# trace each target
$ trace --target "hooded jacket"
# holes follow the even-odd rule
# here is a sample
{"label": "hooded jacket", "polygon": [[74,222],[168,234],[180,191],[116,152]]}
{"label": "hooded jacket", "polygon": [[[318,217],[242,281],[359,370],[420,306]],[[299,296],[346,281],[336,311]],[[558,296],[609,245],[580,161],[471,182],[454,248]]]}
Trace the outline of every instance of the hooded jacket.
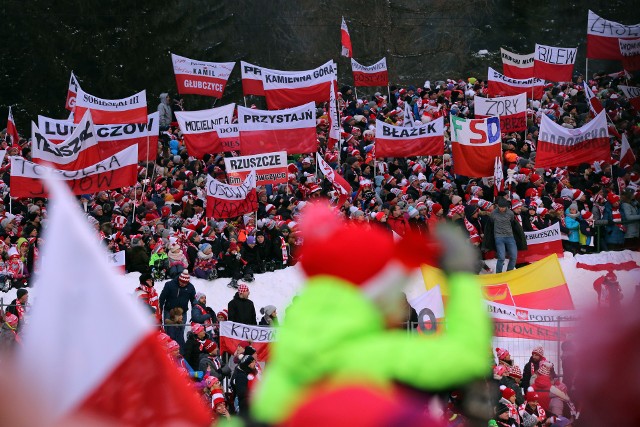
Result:
{"label": "hooded jacket", "polygon": [[160,103],[158,104],[159,122],[160,127],[168,128],[172,120],[172,112],[171,107],[166,101],[169,93],[161,93],[159,97]]}

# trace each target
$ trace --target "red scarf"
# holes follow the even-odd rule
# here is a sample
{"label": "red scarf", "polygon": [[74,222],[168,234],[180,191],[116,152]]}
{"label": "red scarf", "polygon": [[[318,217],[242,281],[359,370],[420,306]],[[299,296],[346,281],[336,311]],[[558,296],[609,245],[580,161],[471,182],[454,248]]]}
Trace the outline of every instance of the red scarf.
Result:
{"label": "red scarf", "polygon": [[[622,216],[620,211],[619,208],[617,209],[612,209],[612,218],[614,223],[618,223],[622,221]],[[617,226],[621,232],[625,233],[626,231],[626,226],[625,226],[621,224],[616,224],[616,228]]]}
{"label": "red scarf", "polygon": [[17,311],[19,321],[23,320],[25,313],[25,308],[22,304],[17,298],[16,301],[16,313]]}
{"label": "red scarf", "polygon": [[477,228],[467,220],[466,216],[464,219],[464,224],[470,236],[469,239],[472,244],[481,243],[481,237],[477,230]]}
{"label": "red scarf", "polygon": [[288,257],[287,246],[284,237],[280,236],[281,244],[281,248],[283,260],[283,265],[286,265],[288,262]]}

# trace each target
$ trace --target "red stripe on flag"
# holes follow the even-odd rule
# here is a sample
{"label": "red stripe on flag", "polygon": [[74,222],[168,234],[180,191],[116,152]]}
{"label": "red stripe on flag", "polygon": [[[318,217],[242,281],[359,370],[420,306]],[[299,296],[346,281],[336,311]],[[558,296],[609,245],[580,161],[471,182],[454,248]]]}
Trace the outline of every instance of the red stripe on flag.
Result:
{"label": "red stripe on flag", "polygon": [[264,90],[263,85],[261,80],[253,79],[248,79],[244,78],[246,79],[242,79],[243,95],[245,96],[249,95],[264,96]]}
{"label": "red stripe on flag", "polygon": [[206,216],[210,218],[223,219],[237,217],[248,213],[255,212],[258,208],[257,195],[256,190],[254,187],[247,195],[245,199],[239,200],[224,199],[210,196],[207,196]]}
{"label": "red stripe on flag", "polygon": [[540,85],[536,86],[527,87],[513,86],[505,83],[492,80],[488,80],[488,95],[492,97],[495,96],[510,96],[522,93],[527,94],[528,99],[533,92],[533,99],[540,99],[543,94],[543,86]]}
{"label": "red stripe on flag", "polygon": [[216,132],[209,132],[189,134],[183,134],[186,147],[189,154],[190,155],[200,159],[206,154],[210,154],[223,152],[222,146]]}
{"label": "red stripe on flag", "polygon": [[[108,111],[95,109],[91,109],[92,117],[94,124],[111,124],[115,123],[119,124],[142,123],[147,123],[147,107],[141,107],[132,109],[119,111]],[[74,120],[76,124],[79,123],[87,109],[84,107],[76,106],[74,113]]]}
{"label": "red stripe on flag", "polygon": [[609,138],[603,138],[590,139],[571,145],[566,145],[556,144],[541,140],[538,140],[535,167],[540,168],[576,166],[582,163],[592,163],[595,161],[608,161],[611,159]]}
{"label": "red stripe on flag", "polygon": [[572,332],[576,332],[572,328],[566,327],[562,327],[558,329],[557,323],[551,322],[546,324],[542,323],[533,323],[526,321],[521,322],[507,321],[498,319],[494,319],[494,336],[498,337],[519,338],[540,340],[563,341],[567,340]]}
{"label": "red stripe on flag", "polygon": [[452,141],[452,149],[454,165],[454,174],[463,175],[469,177],[483,177],[494,176],[495,157],[502,157],[501,144],[496,144],[485,146],[480,145],[476,146],[462,144]]}
{"label": "red stripe on flag", "polygon": [[126,139],[110,141],[98,141],[98,145],[100,150],[100,155],[102,159],[109,157],[131,146],[136,145],[138,146],[138,161],[153,161],[156,159],[158,151],[158,135],[154,134],[153,136],[145,137],[142,136]]}
{"label": "red stripe on flag", "polygon": [[221,98],[228,80],[219,78],[207,76],[176,74],[176,81],[179,94],[195,94],[214,97]]}
{"label": "red stripe on flag", "polygon": [[570,310],[574,308],[570,293],[567,285],[564,282],[564,284],[546,289],[528,293],[518,294],[512,294],[514,302],[516,307],[526,307],[531,309],[550,310]]}
{"label": "red stripe on flag", "polygon": [[[499,115],[500,123],[500,129],[501,133],[507,133],[523,131],[527,128],[526,121],[526,110],[525,112],[509,115]],[[487,115],[482,115],[476,114],[475,118],[481,119],[491,117]]]}
{"label": "red stripe on flag", "polygon": [[[330,94],[331,82],[329,81],[307,87],[286,89],[273,89],[264,91],[269,111],[287,108],[297,107],[311,101],[318,103],[324,102],[329,100]],[[279,151],[277,150],[267,150],[270,151]]]}
{"label": "red stripe on flag", "polygon": [[563,65],[555,64],[550,64],[542,61],[534,60],[534,73],[535,77],[549,81],[560,82],[564,82],[571,81],[573,72],[574,64]]}
{"label": "red stripe on flag", "polygon": [[353,72],[354,86],[358,87],[362,87],[387,86],[389,81],[388,78],[388,70],[375,73]]}
{"label": "red stripe on flag", "polygon": [[616,37],[603,37],[590,34],[587,34],[587,58],[592,59],[622,60],[623,58],[621,51],[620,53],[619,39]]}
{"label": "red stripe on flag", "polygon": [[[221,354],[225,352],[233,356],[236,349],[241,340],[235,339],[230,337],[222,336],[220,338],[220,352]],[[269,347],[270,347],[268,342],[251,342],[251,346],[256,349],[256,353],[259,361],[264,361],[268,360],[269,356]]]}
{"label": "red stripe on flag", "polygon": [[532,77],[534,72],[534,67],[532,66],[524,68],[515,66],[513,65],[507,64],[503,62],[503,74],[508,77],[518,79],[528,79]]}
{"label": "red stripe on flag", "polygon": [[406,157],[415,156],[444,155],[444,140],[443,136],[435,136],[416,139],[407,139],[403,140],[397,139],[392,139],[376,138],[376,145],[375,143],[376,155],[378,158],[389,157]]}
{"label": "red stripe on flag", "polygon": [[245,131],[240,131],[240,143],[243,155],[250,155],[270,152],[285,151],[289,154],[296,154],[309,153],[317,151],[317,137],[315,127],[308,128],[273,130]]}

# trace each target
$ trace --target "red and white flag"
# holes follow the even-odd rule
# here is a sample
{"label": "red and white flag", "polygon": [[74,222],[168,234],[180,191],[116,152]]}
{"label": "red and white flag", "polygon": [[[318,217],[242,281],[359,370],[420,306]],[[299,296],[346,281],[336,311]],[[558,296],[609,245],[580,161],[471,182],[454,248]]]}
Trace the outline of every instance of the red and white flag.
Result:
{"label": "red and white flag", "polygon": [[37,126],[41,133],[45,137],[54,144],[58,144],[70,137],[70,136],[76,128],[76,124],[72,120],[62,119],[54,119],[44,116],[38,115],[38,122]]}
{"label": "red and white flag", "polygon": [[583,81],[583,84],[585,92],[585,96],[586,98],[593,117],[599,114],[604,109],[601,102],[594,94],[585,81]]}
{"label": "red and white flag", "polygon": [[349,58],[353,58],[352,46],[350,36],[347,25],[343,17],[342,16],[341,29],[341,44],[342,48],[341,51],[341,55]]}
{"label": "red and white flag", "polygon": [[628,99],[630,103],[636,111],[636,112],[640,111],[640,87],[634,87],[630,86],[618,85],[618,89],[622,91],[625,97]]}
{"label": "red and white flag", "polygon": [[[238,106],[238,124],[240,135],[240,142],[243,155],[280,151],[284,151],[290,154],[297,154],[313,152],[317,151],[316,118],[316,110],[314,101],[300,106],[276,111],[252,109]],[[327,90],[331,89],[329,84]]]}
{"label": "red and white flag", "polygon": [[243,94],[245,96],[249,95],[264,96],[264,90],[262,82],[262,67],[241,61],[241,75]]}
{"label": "red and white flag", "polygon": [[571,48],[555,47],[536,44],[534,54],[534,76],[544,80],[559,82],[567,82],[572,80],[573,70],[577,53],[577,48]]}
{"label": "red and white flag", "polygon": [[562,244],[562,236],[560,230],[560,222],[555,223],[555,224],[543,229],[524,233],[527,241],[527,250],[518,251],[517,259],[519,263],[523,262],[532,263],[540,260],[554,253],[560,258],[564,256],[564,250]]}
{"label": "red and white flag", "polygon": [[233,356],[239,344],[244,341],[249,341],[255,350],[259,360],[262,361],[268,360],[269,354],[269,344],[275,341],[275,329],[270,327],[256,326],[242,324],[229,321],[224,321],[220,323],[220,353],[227,353]]}
{"label": "red and white flag", "polygon": [[337,107],[337,103],[334,84],[332,80],[330,88],[329,113],[329,130],[328,149],[332,150],[337,143],[339,142],[341,134],[340,120],[340,116],[339,111]]}
{"label": "red and white flag", "polygon": [[588,16],[587,39],[587,58],[592,59],[598,59],[621,60],[623,59],[619,46],[618,39],[632,39],[640,37],[640,24],[632,25],[625,25],[604,19],[593,12],[589,9]]}
{"label": "red and white flag", "polygon": [[76,103],[76,96],[78,91],[79,85],[72,70],[70,77],[66,101],[65,104],[65,109],[70,110],[68,111],[73,111]]}
{"label": "red and white flag", "polygon": [[329,182],[331,182],[334,188],[339,194],[337,206],[339,208],[347,201],[351,194],[352,189],[348,182],[331,167],[323,158],[320,153],[316,153],[316,160],[319,168]]}
{"label": "red and white flag", "polygon": [[523,93],[518,95],[495,98],[485,98],[477,96],[474,97],[474,104],[475,118],[484,118],[497,115],[500,119],[500,128],[502,133],[508,133],[524,131],[527,127],[526,118],[527,99],[525,94]]}
{"label": "red and white flag", "polygon": [[444,125],[443,116],[430,122],[411,127],[397,126],[392,125],[379,120],[376,121],[376,127],[375,150],[377,158],[392,157],[431,156],[444,155]]}
{"label": "red and white flag", "polygon": [[542,168],[576,166],[582,163],[590,164],[596,161],[611,161],[609,134],[604,110],[592,120],[580,128],[569,129],[559,125],[543,114],[541,123],[539,137],[537,145],[536,168]]}
{"label": "red and white flag", "polygon": [[534,54],[522,55],[511,52],[505,49],[501,48],[501,53],[503,68],[503,74],[508,77],[516,79],[528,79],[534,76]]}
{"label": "red and white flag", "polygon": [[376,63],[370,66],[365,66],[359,63],[352,58],[351,60],[354,82],[354,86],[359,87],[388,86],[389,82],[386,58],[383,58]]}
{"label": "red and white flag", "polygon": [[184,141],[189,155],[193,156],[200,159],[206,154],[220,153],[226,151],[223,148],[217,133],[218,126],[231,126],[235,104],[233,103],[219,107],[205,110],[191,111],[176,111],[175,114],[181,131],[184,137]]}
{"label": "red and white flag", "polygon": [[622,63],[624,70],[635,71],[640,70],[640,38],[636,39],[619,39],[619,44],[620,50],[622,57]]}
{"label": "red and white flag", "polygon": [[499,96],[510,96],[522,93],[526,94],[527,98],[539,99],[542,97],[544,89],[544,80],[533,77],[526,79],[517,79],[508,77],[489,67],[488,72],[488,95],[492,97]]}
{"label": "red and white flag", "polygon": [[208,176],[206,185],[207,193],[206,214],[208,218],[214,218],[218,219],[233,218],[249,213],[255,212],[258,207],[256,188],[256,181],[257,177],[255,171],[251,171],[241,185],[238,186],[228,185]]}
{"label": "red and white flag", "polygon": [[503,168],[501,160],[501,157],[496,157],[494,165],[494,196],[497,196],[499,192],[504,190],[504,177]]}
{"label": "red and white flag", "polygon": [[228,79],[236,63],[232,62],[221,63],[196,60],[172,54],[172,61],[178,92],[180,94],[194,94],[221,98],[223,94]]}
{"label": "red and white flag", "polygon": [[287,159],[287,152],[273,152],[246,156],[228,157],[224,157],[225,166],[225,170],[227,174],[229,183],[233,185],[241,184],[252,171],[256,171],[256,185],[260,186],[262,185],[286,183],[288,178]]}
{"label": "red and white flag", "polygon": [[220,125],[214,126],[215,131],[216,131],[222,152],[241,151],[241,148],[239,134],[239,129],[237,123],[234,123],[229,125]]}
{"label": "red and white flag", "polygon": [[65,170],[53,169],[15,156],[11,158],[11,197],[48,197],[43,180],[49,172],[52,176],[67,183],[75,195],[94,193],[100,191],[135,185],[137,176],[138,146],[131,146],[93,165],[76,170]]}
{"label": "red and white flag", "polygon": [[112,100],[98,98],[83,91],[79,86],[76,101],[76,105],[74,111],[74,122],[79,123],[87,110],[91,110],[93,120],[95,124],[109,124],[116,123],[120,124],[139,123],[146,123],[147,119],[147,112],[146,91],[144,90],[127,98]]}
{"label": "red and white flag", "polygon": [[[131,426],[166,425],[176,423],[187,426],[204,426],[210,424],[211,416],[196,390],[170,359],[157,336],[157,328],[150,322],[148,312],[131,295],[107,261],[107,254],[95,237],[75,199],[64,185],[57,181],[46,183],[52,199],[41,259],[39,296],[29,321],[29,332],[25,337],[17,358],[20,377],[29,383],[39,384],[32,392],[44,419],[41,425],[64,425],[66,417],[83,416],[84,424],[105,422]],[[75,306],[76,310],[59,310],[68,305]],[[73,328],[61,328],[60,324],[74,325]],[[87,277],[93,278],[88,286]]]}
{"label": "red and white flag", "polygon": [[86,111],[82,120],[75,129],[68,139],[58,144],[53,144],[42,134],[37,126],[32,121],[32,158],[35,163],[44,164],[50,167],[62,170],[71,171],[75,171],[92,166],[104,159],[101,155],[90,111]]}
{"label": "red and white flag", "polygon": [[13,117],[12,110],[11,106],[9,106],[8,120],[7,125],[6,135],[10,137],[10,141],[7,141],[8,145],[17,145],[20,139],[15,122]]}
{"label": "red and white flag", "polygon": [[491,117],[484,119],[466,119],[451,115],[451,138],[454,174],[470,177],[488,177],[494,175],[495,165],[495,158],[502,156],[500,121],[498,117]]}
{"label": "red and white flag", "polygon": [[336,65],[333,61],[329,61],[317,68],[312,70],[285,72],[262,68],[262,78],[265,95],[268,107],[271,110],[281,109],[295,107],[312,101],[317,103],[324,102],[329,100],[329,91],[331,82],[337,80],[337,69]]}
{"label": "red and white flag", "polygon": [[620,165],[622,168],[631,167],[636,164],[636,156],[631,148],[627,138],[626,133],[622,134],[621,142]]}

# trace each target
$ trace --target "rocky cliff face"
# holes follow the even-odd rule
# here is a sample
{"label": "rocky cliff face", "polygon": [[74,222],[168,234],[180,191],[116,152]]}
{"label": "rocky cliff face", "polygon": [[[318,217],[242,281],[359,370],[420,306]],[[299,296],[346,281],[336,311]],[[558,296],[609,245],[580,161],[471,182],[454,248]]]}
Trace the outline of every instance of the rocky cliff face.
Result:
{"label": "rocky cliff face", "polygon": [[[487,66],[500,67],[499,48],[503,46],[520,53],[532,52],[535,43],[580,48],[576,69],[584,73],[587,12],[590,8],[608,19],[629,24],[640,23],[640,9],[623,0],[603,0],[548,2],[525,2],[513,0],[468,0],[460,4],[446,0],[367,0],[305,0],[233,1],[188,0],[173,2],[166,0],[115,1],[111,0],[72,0],[56,2],[37,0],[22,2],[7,0],[0,5],[5,24],[0,66],[0,107],[14,105],[14,115],[23,134],[29,133],[29,121],[39,114],[60,118],[67,114],[63,108],[70,70],[74,71],[86,91],[102,98],[119,98],[147,88],[149,106],[155,109],[159,92],[176,92],[169,52],[193,58],[214,61],[246,61],[272,68],[289,70],[313,68],[332,58],[338,62],[341,83],[351,83],[350,62],[340,56],[340,18],[345,15],[351,34],[355,59],[369,65],[386,55],[391,82],[420,85],[427,79],[486,77]],[[232,75],[221,103],[242,102],[239,63]],[[213,100],[197,96],[186,96],[187,109],[208,108]],[[590,61],[589,71],[604,69],[617,72],[621,67],[615,62]],[[487,50],[490,55],[476,56],[478,50]]]}

